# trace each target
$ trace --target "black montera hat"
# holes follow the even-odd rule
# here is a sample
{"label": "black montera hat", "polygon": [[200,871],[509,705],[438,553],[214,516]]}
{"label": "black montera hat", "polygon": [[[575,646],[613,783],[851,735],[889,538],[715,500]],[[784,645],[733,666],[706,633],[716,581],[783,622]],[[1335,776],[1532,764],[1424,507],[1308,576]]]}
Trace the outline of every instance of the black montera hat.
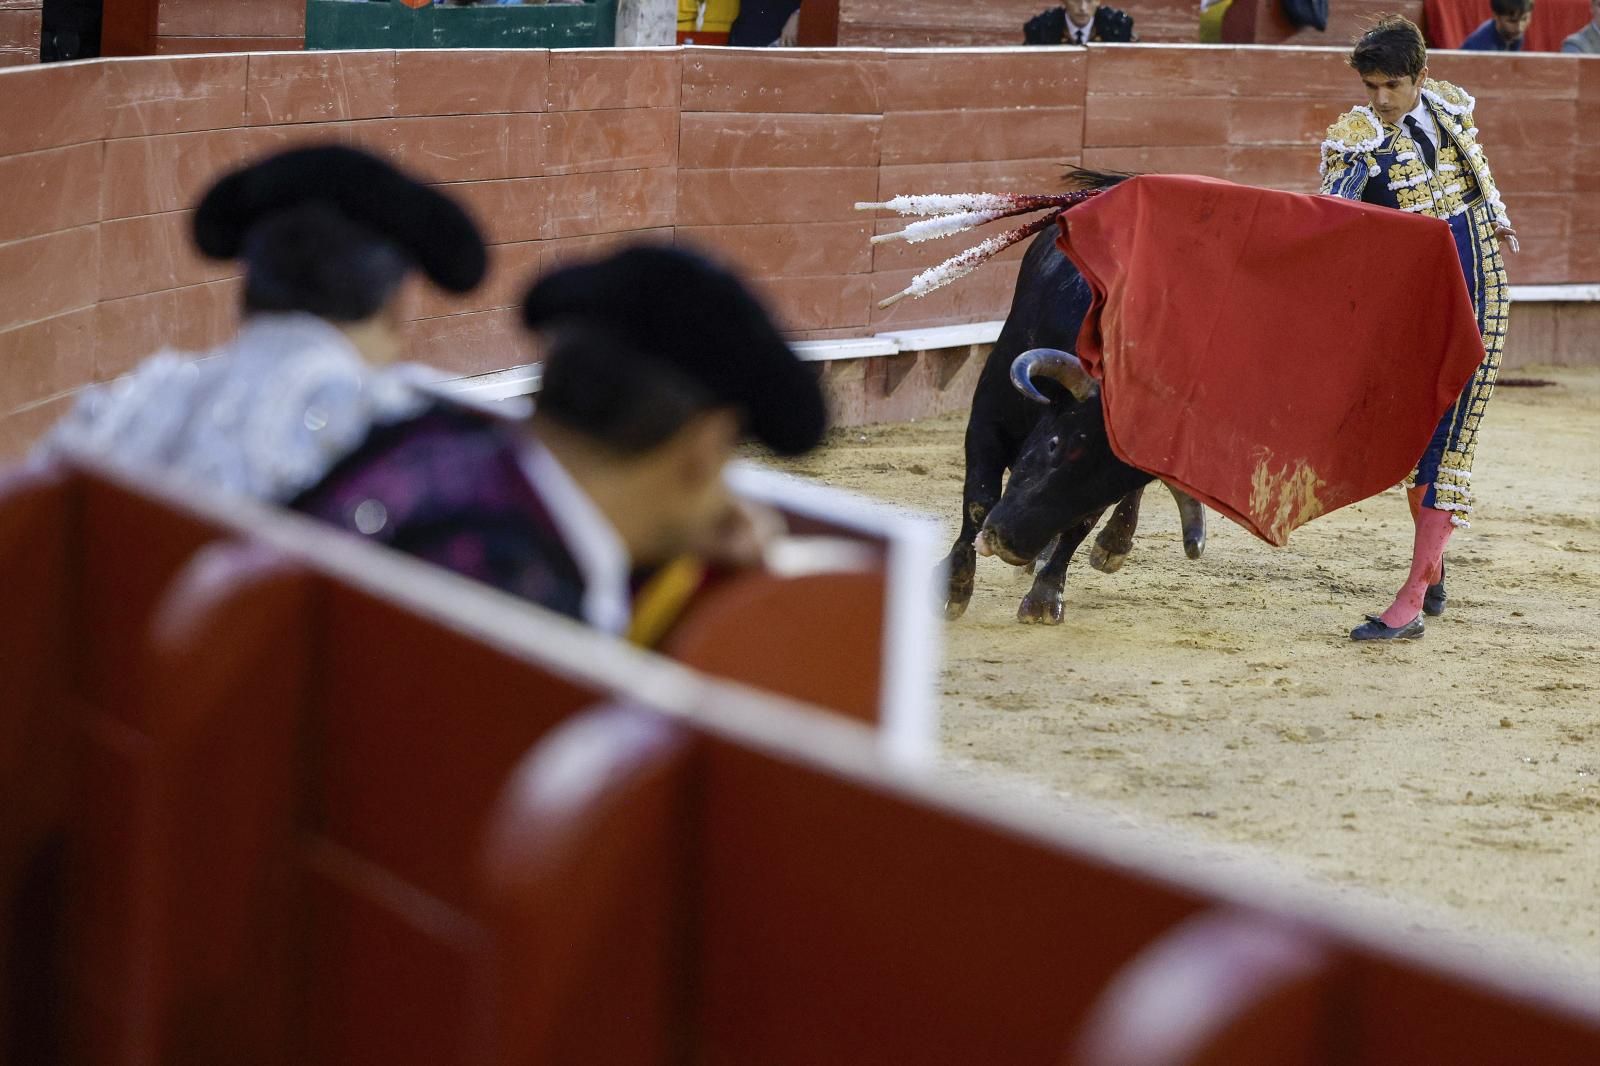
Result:
{"label": "black montera hat", "polygon": [[714,398],[741,411],[751,432],[775,452],[785,455],[801,454],[819,444],[826,426],[825,404],[815,373],[798,359],[779,334],[764,306],[735,275],[695,254],[671,247],[640,245],[599,260],[563,267],[536,282],[523,303],[524,322],[535,329],[574,325],[608,331],[636,351],[671,366],[705,388]]}
{"label": "black montera hat", "polygon": [[239,258],[252,226],[270,216],[303,204],[322,203],[407,253],[432,281],[450,292],[463,293],[475,288],[486,272],[486,255],[483,238],[474,222],[458,204],[373,155],[355,148],[330,145],[286,150],[227,174],[204,195],[194,218],[194,238],[201,252],[214,260]]}

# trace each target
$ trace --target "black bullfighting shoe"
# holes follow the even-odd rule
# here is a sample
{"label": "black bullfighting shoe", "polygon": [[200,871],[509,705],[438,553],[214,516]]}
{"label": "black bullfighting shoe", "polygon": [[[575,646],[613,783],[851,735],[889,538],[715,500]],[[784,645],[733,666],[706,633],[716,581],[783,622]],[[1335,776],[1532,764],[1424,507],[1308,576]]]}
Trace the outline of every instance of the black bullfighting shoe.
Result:
{"label": "black bullfighting shoe", "polygon": [[1368,615],[1366,622],[1351,631],[1350,638],[1354,641],[1379,641],[1417,639],[1425,632],[1421,614],[1405,625],[1393,627],[1385,625],[1379,616]]}
{"label": "black bullfighting shoe", "polygon": [[1444,569],[1441,563],[1441,576],[1439,582],[1428,586],[1425,592],[1423,603],[1423,612],[1430,617],[1437,617],[1444,613],[1447,600]]}

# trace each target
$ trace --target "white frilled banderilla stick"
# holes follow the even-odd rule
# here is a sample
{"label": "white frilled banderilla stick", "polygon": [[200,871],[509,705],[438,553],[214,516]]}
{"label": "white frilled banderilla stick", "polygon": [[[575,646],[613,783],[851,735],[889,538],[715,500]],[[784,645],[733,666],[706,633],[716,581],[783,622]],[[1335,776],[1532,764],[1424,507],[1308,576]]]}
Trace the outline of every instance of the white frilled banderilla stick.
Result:
{"label": "white frilled banderilla stick", "polygon": [[1064,210],[1101,192],[1100,188],[1055,194],[944,194],[899,196],[883,203],[856,203],[857,210],[890,210],[904,216],[928,216],[898,232],[871,237],[872,245],[901,239],[910,244],[954,235],[998,219],[1049,209],[1047,214],[984,241],[917,275],[907,288],[877,304],[883,309],[906,297],[920,297],[966,275],[999,252],[1049,227]]}

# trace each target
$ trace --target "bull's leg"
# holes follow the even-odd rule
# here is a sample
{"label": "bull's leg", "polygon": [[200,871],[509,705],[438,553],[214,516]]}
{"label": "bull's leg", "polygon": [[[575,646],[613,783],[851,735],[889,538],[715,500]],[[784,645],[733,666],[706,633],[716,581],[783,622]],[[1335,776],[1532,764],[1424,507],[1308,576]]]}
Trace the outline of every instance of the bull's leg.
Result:
{"label": "bull's leg", "polygon": [[980,432],[969,426],[966,439],[966,475],[963,492],[962,524],[949,554],[944,561],[948,576],[944,615],[947,620],[956,620],[964,614],[973,592],[976,563],[975,539],[990,511],[1000,499],[1003,474],[1012,456],[997,434]]}
{"label": "bull's leg", "polygon": [[1068,565],[1073,555],[1104,513],[1103,509],[1092,513],[1078,524],[1062,532],[1054,552],[1037,573],[1032,587],[1019,605],[1017,615],[1019,622],[1028,623],[1060,624],[1063,619],[1063,595]]}
{"label": "bull's leg", "polygon": [[1142,486],[1129,493],[1119,501],[1110,520],[1101,530],[1091,551],[1090,562],[1093,568],[1105,573],[1114,573],[1121,568],[1132,548],[1134,534],[1138,524],[1140,504],[1144,487]]}
{"label": "bull's leg", "polygon": [[1206,513],[1204,505],[1194,498],[1171,484],[1167,485],[1178,506],[1182,528],[1185,553],[1190,560],[1198,559],[1202,556],[1207,538]]}
{"label": "bull's leg", "polygon": [[1022,571],[1029,576],[1033,576],[1041,565],[1047,562],[1056,550],[1060,540],[1059,535],[1050,541],[1039,555],[1025,565]]}

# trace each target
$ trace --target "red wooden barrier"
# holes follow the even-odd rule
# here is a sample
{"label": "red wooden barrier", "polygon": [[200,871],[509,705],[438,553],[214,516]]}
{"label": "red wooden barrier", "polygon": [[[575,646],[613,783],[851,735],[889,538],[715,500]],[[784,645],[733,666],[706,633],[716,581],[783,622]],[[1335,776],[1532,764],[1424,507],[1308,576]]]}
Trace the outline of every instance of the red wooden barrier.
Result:
{"label": "red wooden barrier", "polygon": [[[893,770],[865,729],[738,692],[340,534],[240,506],[253,546],[215,544],[194,554],[154,603],[88,620],[106,639],[88,643],[83,731],[92,769],[74,788],[84,819],[62,823],[73,844],[65,882],[75,938],[42,959],[72,958],[66,1019],[88,1062],[449,1062],[568,1060],[731,1063],[887,1062],[1056,1064],[1070,1045],[1084,1061],[1311,1062],[1591,1063],[1600,1053],[1600,1014],[1540,973],[1436,957],[1324,905],[1258,898],[1256,884],[1220,885],[1132,840],[1077,822],[1022,821],[929,776]],[[163,532],[168,556],[186,532],[224,527],[217,509],[85,469],[62,483],[21,481],[0,497],[0,513],[32,529],[26,538],[0,536],[0,569],[24,566],[35,537],[94,548],[109,529]],[[110,623],[119,624],[132,679],[111,684]],[[1184,921],[1216,907],[1260,911],[1247,920]],[[654,708],[577,717],[598,698]],[[84,582],[94,604],[114,590],[103,573]],[[68,563],[42,582],[87,569],[68,551]],[[1,625],[7,653],[30,638]]]}
{"label": "red wooden barrier", "polygon": [[1311,930],[1299,930],[1275,920],[1219,909],[1195,916],[1152,944],[1108,985],[1062,1066],[1317,1066],[1338,1061],[1334,958]]}
{"label": "red wooden barrier", "polygon": [[690,739],[680,725],[643,710],[608,708],[577,716],[558,728],[524,759],[507,781],[484,843],[482,867],[494,947],[481,1001],[489,1039],[471,1061],[487,1064],[582,1062],[597,1066],[679,1061],[684,1051],[682,1019],[693,994],[688,983],[692,931],[682,919],[690,903]]}
{"label": "red wooden barrier", "polygon": [[58,473],[13,471],[0,475],[0,588],[6,589],[5,609],[0,611],[0,812],[0,898],[7,906],[7,920],[0,924],[0,1058],[16,1062],[47,1061],[61,1054],[62,1027],[51,1009],[52,998],[60,994],[60,975],[50,961],[58,948],[49,931],[60,929],[58,893],[61,855],[55,836],[65,818],[72,792],[71,715],[62,698],[69,681],[69,574],[66,564],[72,500],[64,480]]}
{"label": "red wooden barrier", "polygon": [[7,0],[0,4],[0,67],[35,64],[39,61],[42,20],[42,0]]}
{"label": "red wooden barrier", "polygon": [[[876,302],[952,251],[945,244],[868,246],[871,233],[897,224],[856,213],[854,202],[934,189],[1050,189],[1066,163],[1209,174],[1300,192],[1316,189],[1317,147],[1330,120],[1361,97],[1339,50],[1118,45],[960,52],[730,49],[260,54],[113,60],[0,71],[0,188],[0,368],[0,457],[19,454],[68,407],[73,389],[118,375],[164,344],[196,350],[222,340],[235,325],[239,295],[235,266],[203,262],[188,248],[189,207],[219,171],[264,151],[309,139],[337,139],[372,147],[448,186],[488,225],[494,269],[489,283],[463,301],[417,292],[406,301],[413,357],[463,374],[529,363],[538,355],[517,326],[514,306],[529,279],[549,266],[636,236],[703,246],[751,274],[795,337],[839,337],[1004,317],[1021,248],[934,295],[877,309]],[[1432,69],[1477,95],[1482,138],[1523,241],[1508,267],[1514,283],[1600,282],[1600,148],[1582,134],[1600,120],[1600,74],[1567,56],[1448,54],[1434,56]]]}

